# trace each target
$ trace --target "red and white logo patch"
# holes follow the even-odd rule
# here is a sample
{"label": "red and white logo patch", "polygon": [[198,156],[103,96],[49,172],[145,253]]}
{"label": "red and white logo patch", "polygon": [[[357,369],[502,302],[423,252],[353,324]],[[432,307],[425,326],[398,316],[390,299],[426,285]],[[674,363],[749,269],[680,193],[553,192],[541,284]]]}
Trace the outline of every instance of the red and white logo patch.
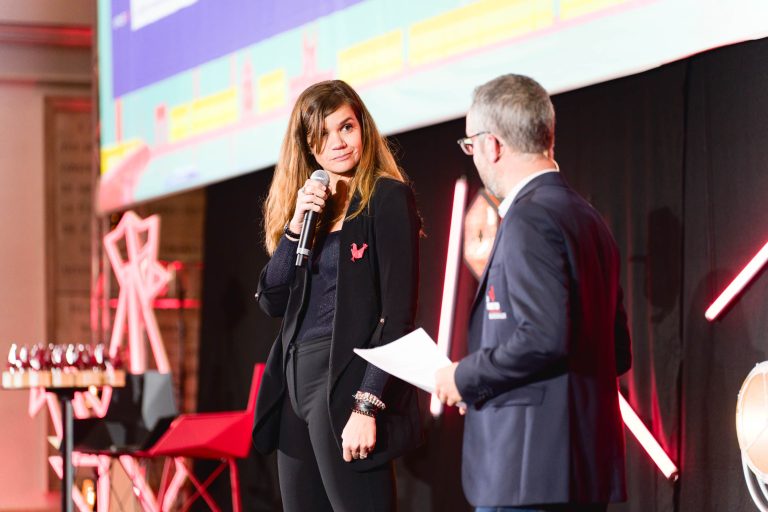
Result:
{"label": "red and white logo patch", "polygon": [[501,311],[500,303],[496,299],[495,291],[493,285],[490,285],[487,292],[486,297],[486,310],[488,313],[488,320],[499,320],[508,318],[506,312]]}

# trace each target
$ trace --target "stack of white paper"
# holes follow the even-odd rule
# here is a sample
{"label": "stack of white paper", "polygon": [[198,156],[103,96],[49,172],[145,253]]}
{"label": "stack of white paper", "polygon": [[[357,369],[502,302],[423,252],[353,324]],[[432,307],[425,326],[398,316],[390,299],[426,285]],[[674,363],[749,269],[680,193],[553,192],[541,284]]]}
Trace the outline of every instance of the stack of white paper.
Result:
{"label": "stack of white paper", "polygon": [[435,389],[435,371],[452,363],[448,357],[439,351],[436,344],[423,329],[419,328],[403,337],[380,347],[369,349],[354,349],[355,353],[372,364],[387,372],[428,392],[433,393]]}

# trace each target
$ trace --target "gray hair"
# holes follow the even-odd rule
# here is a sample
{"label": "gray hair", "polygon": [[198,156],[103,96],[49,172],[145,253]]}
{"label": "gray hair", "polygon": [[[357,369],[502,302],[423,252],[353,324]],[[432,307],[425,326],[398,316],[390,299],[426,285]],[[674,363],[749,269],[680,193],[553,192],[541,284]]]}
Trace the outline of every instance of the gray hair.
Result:
{"label": "gray hair", "polygon": [[473,101],[470,109],[483,129],[490,131],[514,150],[526,153],[540,153],[551,150],[554,144],[555,115],[553,106],[546,90],[536,81],[524,75],[507,74],[498,77],[476,88],[473,95]]}

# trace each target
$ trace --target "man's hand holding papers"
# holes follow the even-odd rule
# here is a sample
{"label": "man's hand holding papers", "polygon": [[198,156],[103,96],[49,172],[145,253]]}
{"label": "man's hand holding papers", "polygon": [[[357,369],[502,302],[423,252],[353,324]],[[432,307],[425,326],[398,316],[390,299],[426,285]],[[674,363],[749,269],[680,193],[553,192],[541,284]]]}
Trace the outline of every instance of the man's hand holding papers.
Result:
{"label": "man's hand holding papers", "polygon": [[455,362],[447,366],[438,369],[435,375],[436,387],[435,393],[441,403],[451,406],[455,405],[458,406],[462,415],[466,413],[466,408],[462,401],[461,395],[457,388],[454,377],[456,368],[459,364]]}

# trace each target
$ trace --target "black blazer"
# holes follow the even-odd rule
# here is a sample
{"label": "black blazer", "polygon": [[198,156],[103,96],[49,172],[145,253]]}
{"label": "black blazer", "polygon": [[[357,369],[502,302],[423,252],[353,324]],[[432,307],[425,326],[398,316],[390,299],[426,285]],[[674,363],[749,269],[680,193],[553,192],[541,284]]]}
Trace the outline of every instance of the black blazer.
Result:
{"label": "black blazer", "polygon": [[468,342],[471,353],[459,363],[455,375],[457,386],[469,408],[465,421],[462,474],[466,499],[475,506],[520,506],[553,503],[604,503],[626,499],[623,427],[618,404],[617,374],[625,373],[631,365],[630,341],[619,278],[620,257],[615,242],[599,213],[566,184],[560,173],[547,173],[532,180],[522,189],[502,221],[486,271],[482,277],[471,315]]}
{"label": "black blazer", "polygon": [[[420,225],[412,190],[408,185],[392,179],[383,178],[378,180],[367,209],[353,219],[344,222],[341,230],[336,305],[331,347],[328,390],[329,414],[341,456],[341,434],[350,416],[354,393],[359,389],[368,364],[353,353],[353,348],[368,348],[385,344],[414,330],[418,283],[418,245]],[[269,354],[257,401],[253,438],[256,449],[264,454],[277,448],[281,405],[285,390],[285,360],[288,347],[298,332],[298,320],[308,300],[308,272],[306,267],[298,268],[291,285],[268,288],[264,285],[265,268],[262,272],[256,296],[260,306],[269,316],[284,317],[280,332]],[[367,459],[354,461],[353,468],[363,471],[379,465],[418,445],[421,441],[420,416],[415,387],[391,376],[382,397],[387,409],[376,416],[377,442],[374,450]],[[352,259],[352,243],[358,248],[368,244],[361,258]],[[360,199],[356,194],[351,201],[348,211],[354,211]]]}

